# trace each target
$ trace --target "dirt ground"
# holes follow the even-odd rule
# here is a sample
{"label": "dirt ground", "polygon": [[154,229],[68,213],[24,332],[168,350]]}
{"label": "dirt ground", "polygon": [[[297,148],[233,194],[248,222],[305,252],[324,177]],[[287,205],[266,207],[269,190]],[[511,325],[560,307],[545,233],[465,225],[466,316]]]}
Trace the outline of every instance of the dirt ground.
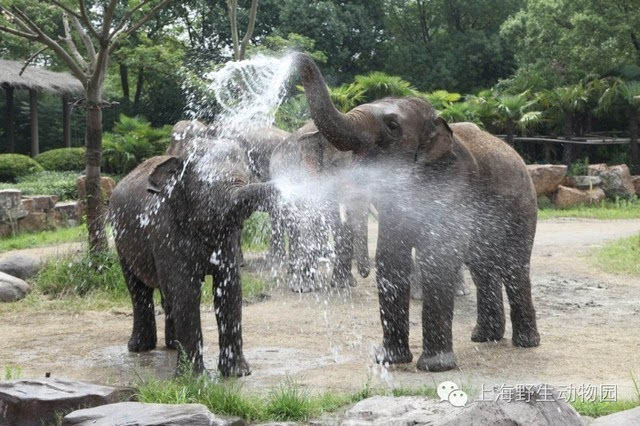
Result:
{"label": "dirt ground", "polygon": [[[254,373],[243,380],[249,389],[268,389],[290,377],[314,390],[357,390],[369,380],[372,386],[385,385],[415,387],[450,380],[479,389],[484,385],[547,383],[557,386],[617,385],[618,398],[633,396],[632,372],[640,375],[640,283],[638,279],[605,274],[595,268],[588,257],[592,249],[610,240],[640,232],[640,220],[603,221],[566,219],[539,222],[532,267],[533,292],[542,342],[539,348],[525,349],[513,347],[510,340],[511,328],[507,325],[507,338],[497,343],[476,344],[469,340],[475,321],[475,294],[458,297],[455,303],[454,344],[459,366],[458,370],[441,373],[417,372],[415,363],[387,369],[374,365],[372,353],[381,340],[374,273],[349,291],[327,291],[298,295],[282,287],[275,288],[268,300],[246,306],[243,313],[245,355]],[[0,365],[20,365],[24,377],[43,377],[46,371],[54,376],[124,384],[134,381],[140,375],[170,376],[175,364],[175,353],[161,348],[145,354],[131,354],[125,349],[133,321],[129,313],[120,311],[69,313],[34,311],[0,315]],[[203,312],[206,365],[215,369],[217,352],[217,334],[214,315],[210,307]],[[411,313],[411,347],[416,360],[421,351],[420,304],[412,300]],[[371,222],[371,254],[375,251],[376,224]],[[163,320],[158,316],[159,336],[163,336]],[[474,288],[467,273],[467,285]]]}

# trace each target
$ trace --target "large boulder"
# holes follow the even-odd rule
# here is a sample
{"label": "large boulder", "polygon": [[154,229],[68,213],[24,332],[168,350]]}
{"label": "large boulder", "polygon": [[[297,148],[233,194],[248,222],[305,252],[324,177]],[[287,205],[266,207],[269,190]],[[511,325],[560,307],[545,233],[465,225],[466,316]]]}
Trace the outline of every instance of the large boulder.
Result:
{"label": "large boulder", "polygon": [[25,280],[34,276],[37,274],[42,266],[42,261],[36,257],[18,253],[18,254],[9,255],[0,259],[0,272]]}
{"label": "large boulder", "polygon": [[13,222],[27,215],[29,212],[22,207],[21,198],[21,191],[16,189],[5,189],[0,191],[0,222]]}
{"label": "large boulder", "polygon": [[[116,184],[112,178],[104,176],[100,178],[101,193],[102,191],[103,202],[107,203],[111,196]],[[78,194],[78,199],[82,201],[86,200],[86,178],[84,175],[76,178],[76,183]]]}
{"label": "large boulder", "polygon": [[[440,401],[422,397],[374,397],[363,400],[347,411],[340,425],[347,426],[386,425],[402,426],[423,425],[439,425],[443,426],[466,425],[552,425],[582,426],[586,424],[577,412],[548,385],[518,387],[485,394],[479,399],[455,406],[447,400]],[[458,394],[464,393],[458,390]]]}
{"label": "large boulder", "polygon": [[600,187],[602,183],[602,179],[597,176],[567,176],[563,184],[565,186],[580,189],[586,190],[595,188]]}
{"label": "large boulder", "polygon": [[632,183],[633,183],[636,195],[640,197],[640,176],[632,176]]}
{"label": "large boulder", "polygon": [[636,407],[636,408],[619,412],[609,415],[597,418],[589,426],[608,426],[631,425],[640,425],[640,407]]}
{"label": "large boulder", "polygon": [[62,426],[100,426],[123,425],[149,426],[154,425],[233,426],[244,426],[245,422],[241,419],[236,417],[223,417],[212,414],[203,404],[183,404],[177,405],[141,403],[137,402],[123,402],[75,411],[62,418]]}
{"label": "large boulder", "polygon": [[[20,300],[26,296],[30,289],[29,285],[21,279],[0,271],[0,302],[12,302]],[[0,413],[2,410],[0,407]]]}
{"label": "large boulder", "polygon": [[584,190],[562,186],[559,186],[556,194],[554,198],[554,203],[556,207],[563,208],[567,208],[582,205],[596,205],[605,199],[605,192],[600,188],[595,188],[591,190]]}
{"label": "large boulder", "polygon": [[636,191],[633,182],[628,166],[624,164],[609,167],[602,164],[588,166],[588,174],[592,176],[599,176],[602,180],[602,188],[608,198],[613,199],[620,197],[626,198],[635,195]]}
{"label": "large boulder", "polygon": [[0,424],[32,426],[47,424],[57,424],[57,417],[82,408],[91,407],[118,402],[130,398],[133,393],[132,389],[103,386],[84,382],[70,381],[59,379],[43,379],[39,380],[17,380],[0,382]]}
{"label": "large boulder", "polygon": [[527,167],[535,188],[537,196],[546,195],[551,194],[556,191],[558,187],[563,181],[567,173],[567,165],[528,165]]}

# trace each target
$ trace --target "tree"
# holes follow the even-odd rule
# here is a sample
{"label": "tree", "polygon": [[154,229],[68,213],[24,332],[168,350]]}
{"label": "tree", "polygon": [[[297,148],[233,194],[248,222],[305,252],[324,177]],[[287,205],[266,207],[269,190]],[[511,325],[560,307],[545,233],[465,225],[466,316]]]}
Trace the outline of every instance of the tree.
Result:
{"label": "tree", "polygon": [[[111,54],[120,43],[146,23],[171,0],[142,0],[135,5],[123,11],[120,19],[115,23],[116,10],[118,5],[118,0],[108,0],[100,11],[88,7],[84,0],[78,0],[77,8],[57,0],[47,0],[51,7],[61,14],[64,32],[58,40],[58,34],[50,33],[32,19],[20,8],[13,4],[9,9],[0,6],[0,11],[7,25],[0,25],[0,31],[40,43],[53,52],[82,84],[85,91],[84,105],[87,110],[86,127],[86,170],[87,216],[90,252],[94,253],[106,250],[108,246],[102,212],[100,177],[100,170],[102,151],[102,110],[106,105],[103,98],[103,85]],[[94,25],[100,21],[100,28]],[[78,42],[82,43],[78,49]]]}
{"label": "tree", "polygon": [[626,114],[628,121],[628,126],[630,141],[629,148],[629,152],[631,160],[631,169],[632,173],[640,173],[640,151],[638,146],[638,142],[640,122],[640,81],[626,81],[619,79],[615,79],[610,82],[601,99],[601,105],[604,110],[609,111],[616,107],[622,109]]}
{"label": "tree", "polygon": [[524,129],[538,121],[541,115],[541,111],[530,111],[537,101],[529,100],[527,92],[516,95],[503,94],[496,97],[497,105],[498,117],[506,129],[507,135],[507,142],[511,145],[513,145],[516,127]]}
{"label": "tree", "polygon": [[237,0],[227,0],[228,11],[231,27],[231,32],[233,44],[234,60],[238,61],[244,59],[248,44],[254,32],[257,13],[258,0],[252,0],[249,15],[247,27],[245,34],[241,41],[239,37],[237,19]]}

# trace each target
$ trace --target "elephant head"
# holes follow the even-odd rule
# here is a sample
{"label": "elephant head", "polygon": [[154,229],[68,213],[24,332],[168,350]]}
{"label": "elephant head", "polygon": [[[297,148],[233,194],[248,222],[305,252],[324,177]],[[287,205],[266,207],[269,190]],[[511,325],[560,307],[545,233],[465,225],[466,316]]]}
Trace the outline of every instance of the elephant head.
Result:
{"label": "elephant head", "polygon": [[453,133],[445,121],[428,102],[416,97],[394,98],[386,98],[370,103],[358,106],[345,114],[338,111],[331,101],[325,82],[318,68],[312,59],[304,54],[296,54],[295,63],[299,71],[308,101],[311,116],[319,132],[338,149],[344,151],[353,151],[360,160],[365,161],[375,159],[381,161],[403,160],[420,163],[436,163],[449,162],[455,158]]}

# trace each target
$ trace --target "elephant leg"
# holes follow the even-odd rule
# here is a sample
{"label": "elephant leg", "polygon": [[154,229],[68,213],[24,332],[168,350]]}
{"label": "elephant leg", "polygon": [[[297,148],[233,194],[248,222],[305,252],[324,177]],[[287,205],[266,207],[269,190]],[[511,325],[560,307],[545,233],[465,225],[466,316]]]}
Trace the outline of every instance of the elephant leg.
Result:
{"label": "elephant leg", "polygon": [[461,266],[458,271],[454,289],[456,297],[457,296],[463,296],[469,294],[469,290],[466,286],[465,284],[464,273],[464,268]]}
{"label": "elephant leg", "polygon": [[214,272],[213,276],[215,289],[214,294],[214,306],[218,328],[219,342],[219,351],[218,368],[223,377],[228,377],[234,376],[239,377],[251,374],[250,368],[243,354],[243,344],[241,323],[242,317],[242,290],[239,271],[234,262],[224,259],[220,266]]}
{"label": "elephant leg", "polygon": [[286,257],[284,230],[284,225],[280,213],[274,210],[270,212],[271,234],[271,238],[269,252],[269,258],[276,262],[282,262]]}
{"label": "elephant leg", "polygon": [[235,233],[235,237],[237,246],[238,248],[237,255],[237,259],[238,263],[241,267],[245,265],[243,252],[242,249],[242,228],[237,232]]}
{"label": "elephant leg", "polygon": [[289,272],[291,276],[290,281],[290,287],[292,291],[302,293],[316,290],[315,275],[316,252],[317,253],[315,237],[309,225],[301,218],[297,216],[301,213],[296,214],[290,214],[287,223],[287,233],[289,237]]}
{"label": "elephant leg", "polygon": [[353,249],[354,254],[358,271],[361,277],[365,278],[369,275],[371,268],[368,247],[368,221],[369,215],[368,211],[369,201],[356,203],[353,208],[348,209],[347,219],[350,224],[349,226],[352,231]]}
{"label": "elephant leg", "polygon": [[528,265],[520,265],[512,264],[512,268],[506,272],[503,278],[510,306],[510,314],[513,332],[512,337],[513,345],[521,347],[537,347],[540,343],[540,337],[537,329],[536,318],[531,293],[531,285]]}
{"label": "elephant leg", "polygon": [[[342,218],[340,213],[340,205],[336,203],[330,214],[331,221],[331,225],[333,232],[335,248],[335,258],[331,282],[331,287],[344,288],[357,286],[351,270],[353,255],[353,231],[350,225],[348,217]],[[345,212],[346,216],[350,212]]]}
{"label": "elephant leg", "polygon": [[159,275],[162,285],[161,287],[165,298],[170,307],[171,315],[174,324],[175,336],[174,342],[179,351],[178,362],[178,371],[188,363],[195,374],[202,374],[205,370],[202,351],[203,344],[200,313],[201,287],[200,275],[194,272],[194,267],[185,260],[181,264],[176,261],[172,262],[157,262]]}
{"label": "elephant leg", "polygon": [[165,343],[167,348],[172,349],[177,349],[175,329],[175,323],[174,321],[171,307],[167,300],[161,292],[161,301],[163,309],[165,313]]}
{"label": "elephant leg", "polygon": [[471,340],[475,342],[500,341],[504,336],[505,328],[505,318],[503,297],[502,290],[502,277],[500,272],[493,262],[487,261],[481,263],[469,265],[473,280],[475,284],[477,293],[477,323],[472,333]]}
{"label": "elephant leg", "polygon": [[380,224],[376,257],[376,263],[377,271],[376,275],[380,308],[380,313],[383,332],[383,354],[378,358],[378,362],[391,364],[412,362],[413,357],[409,347],[409,285],[409,278],[411,271],[411,244],[398,236],[401,235],[395,227],[381,220]]}
{"label": "elephant leg", "polygon": [[128,350],[131,352],[140,352],[152,350],[156,347],[157,341],[157,335],[153,295],[154,289],[146,285],[131,272],[121,258],[122,271],[130,293],[133,307],[133,328],[131,336],[128,343]]}

